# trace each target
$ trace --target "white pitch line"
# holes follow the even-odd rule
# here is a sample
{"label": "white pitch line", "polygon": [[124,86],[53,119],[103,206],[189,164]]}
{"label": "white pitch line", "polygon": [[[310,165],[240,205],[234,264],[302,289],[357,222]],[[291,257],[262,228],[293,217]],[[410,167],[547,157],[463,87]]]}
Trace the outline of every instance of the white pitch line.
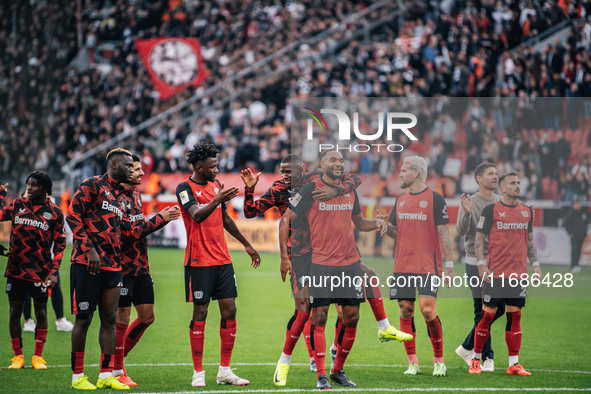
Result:
{"label": "white pitch line", "polygon": [[[156,363],[134,364],[130,363],[125,365],[128,367],[133,367],[137,366],[144,367],[155,367],[178,366],[192,366],[194,363]],[[398,367],[402,368],[407,366],[407,364],[357,364],[354,363],[346,365],[350,367],[384,367],[382,368]],[[591,371],[561,370],[540,369],[528,368],[528,370],[538,372],[561,373],[591,374]],[[232,363],[232,366],[276,366],[276,363],[272,363]],[[68,368],[72,365],[47,365],[56,368]],[[310,366],[306,363],[292,363],[291,366]],[[467,369],[467,367],[448,366],[447,369]],[[85,367],[98,367],[100,364],[85,364]],[[218,363],[203,363],[203,365],[212,366],[218,366]],[[428,369],[433,368],[430,366],[422,366],[420,367]]]}
{"label": "white pitch line", "polygon": [[[532,391],[549,392],[558,391],[562,392],[567,391],[591,391],[591,388],[569,388],[565,387],[559,388],[489,388],[476,387],[462,388],[451,387],[443,388],[439,387],[435,388],[407,388],[403,389],[381,388],[336,388],[332,387],[331,391],[344,392],[431,392],[450,391],[454,392],[467,391],[489,391],[493,392],[500,391],[517,391],[515,392]],[[212,393],[227,393],[231,392],[248,393],[293,393],[318,392],[318,389],[246,389],[232,391],[224,390],[188,391],[174,392],[174,394],[185,394],[197,392],[201,394]]]}

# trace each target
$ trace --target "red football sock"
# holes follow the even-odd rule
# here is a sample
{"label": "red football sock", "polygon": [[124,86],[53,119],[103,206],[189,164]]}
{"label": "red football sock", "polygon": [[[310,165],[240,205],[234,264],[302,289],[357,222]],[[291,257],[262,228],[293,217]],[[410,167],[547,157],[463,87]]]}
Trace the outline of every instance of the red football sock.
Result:
{"label": "red football sock", "polygon": [[124,364],[123,360],[124,358],[125,342],[126,332],[128,328],[127,324],[116,323],[116,340],[115,351],[113,359],[114,359],[114,363],[113,368],[116,370],[121,370],[124,368]]}
{"label": "red football sock", "polygon": [[434,355],[433,362],[444,362],[443,351],[443,345],[442,328],[440,320],[437,315],[435,319],[427,323],[428,331],[429,336],[433,347]]}
{"label": "red football sock", "polygon": [[309,357],[312,360],[314,357],[314,352],[312,348],[311,341],[310,330],[311,332],[311,316],[309,316],[304,328],[304,338]]}
{"label": "red football sock", "polygon": [[481,353],[484,346],[490,335],[490,327],[494,318],[494,315],[495,314],[483,311],[483,315],[481,321],[476,325],[474,344],[474,353]]}
{"label": "red football sock", "polygon": [[37,356],[41,357],[44,347],[46,340],[48,329],[36,329],[35,332],[35,344],[34,355]]}
{"label": "red football sock", "polygon": [[12,349],[15,355],[16,356],[23,355],[22,342],[22,338],[20,337],[18,338],[11,338],[11,343]]}
{"label": "red football sock", "polygon": [[142,323],[137,317],[129,326],[125,335],[125,343],[124,356],[126,357],[128,354],[139,341],[145,331],[149,326],[149,324]]}
{"label": "red football sock", "polygon": [[203,371],[202,358],[203,360],[204,333],[205,321],[191,321],[190,326],[190,342],[193,362],[195,371],[199,372]]}
{"label": "red football sock", "polygon": [[[379,281],[376,275],[375,279],[371,279],[375,277],[370,277],[367,283],[369,285],[365,287],[366,298],[369,300],[370,299],[376,298],[380,299],[382,298],[382,294],[379,285]],[[372,287],[372,283],[377,285],[373,286]]]}
{"label": "red football sock", "polygon": [[412,333],[413,339],[409,341],[405,341],[404,344],[405,349],[409,363],[414,362],[418,364],[416,353],[416,331],[414,323],[414,317],[408,318],[404,318],[400,317],[400,330],[407,333]]}
{"label": "red football sock", "polygon": [[295,346],[308,320],[310,314],[296,310],[294,314],[287,325],[286,336],[283,349],[283,353],[287,355],[292,355]]}
{"label": "red football sock", "polygon": [[81,352],[71,352],[71,366],[73,374],[82,374],[84,370],[84,360],[85,352],[83,351]]}
{"label": "red football sock", "polygon": [[369,298],[368,301],[370,305],[374,315],[376,321],[380,321],[386,319],[387,319],[386,311],[385,310],[384,303],[382,298]]}
{"label": "red football sock", "polygon": [[333,343],[334,347],[338,349],[338,338],[342,329],[343,325],[343,320],[339,317],[338,316],[335,325],[335,335]]}
{"label": "red football sock", "polygon": [[321,374],[326,374],[325,363],[326,342],[325,337],[325,326],[317,326],[311,325],[311,331],[312,347],[314,351],[314,359],[316,364],[317,370],[317,378],[320,378]]}
{"label": "red football sock", "polygon": [[221,350],[220,367],[229,367],[236,336],[236,320],[227,320],[221,319],[220,326]]}
{"label": "red football sock", "polygon": [[345,361],[351,350],[356,337],[356,333],[357,329],[350,327],[344,327],[342,338],[339,338],[340,341],[333,370],[331,372],[337,372],[343,368]]}
{"label": "red football sock", "polygon": [[107,372],[112,372],[112,367],[110,367],[110,364],[112,356],[111,354],[105,354],[101,353],[100,364],[100,373]]}
{"label": "red football sock", "polygon": [[507,323],[505,335],[508,351],[508,356],[518,356],[521,345],[522,338],[521,325],[521,310],[516,312],[507,312]]}

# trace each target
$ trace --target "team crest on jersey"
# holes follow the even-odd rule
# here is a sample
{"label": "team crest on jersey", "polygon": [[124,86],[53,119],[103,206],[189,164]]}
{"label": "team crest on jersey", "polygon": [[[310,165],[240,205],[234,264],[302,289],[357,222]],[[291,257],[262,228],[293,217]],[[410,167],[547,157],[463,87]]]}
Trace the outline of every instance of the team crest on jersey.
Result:
{"label": "team crest on jersey", "polygon": [[405,201],[401,201],[399,205],[401,208],[405,203]]}
{"label": "team crest on jersey", "polygon": [[529,217],[529,211],[521,211],[522,216],[525,217]]}
{"label": "team crest on jersey", "polygon": [[201,197],[202,195],[202,191],[195,191],[195,195],[198,197]]}
{"label": "team crest on jersey", "polygon": [[204,295],[203,291],[194,291],[194,298],[197,299],[202,299]]}
{"label": "team crest on jersey", "polygon": [[476,227],[479,229],[482,229],[485,221],[485,217],[483,216],[481,216],[478,223]]}
{"label": "team crest on jersey", "polygon": [[505,217],[506,216],[506,212],[498,212],[499,216],[501,217]]}
{"label": "team crest on jersey", "polygon": [[188,194],[186,190],[180,192],[179,195],[181,202],[182,205],[186,204],[189,200]]}
{"label": "team crest on jersey", "polygon": [[419,206],[422,208],[426,208],[428,206],[428,202],[426,201],[420,201]]}
{"label": "team crest on jersey", "polygon": [[302,198],[302,197],[298,192],[293,198],[291,204],[293,207],[297,207],[297,206]]}
{"label": "team crest on jersey", "polygon": [[45,212],[43,215],[44,218],[48,220],[50,220],[52,217],[53,216],[52,213],[48,212]]}

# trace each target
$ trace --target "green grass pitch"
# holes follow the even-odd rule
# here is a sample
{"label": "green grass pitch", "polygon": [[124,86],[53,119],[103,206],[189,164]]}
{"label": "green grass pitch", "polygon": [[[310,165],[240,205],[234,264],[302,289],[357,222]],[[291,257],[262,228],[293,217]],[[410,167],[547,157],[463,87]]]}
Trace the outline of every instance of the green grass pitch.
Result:
{"label": "green grass pitch", "polygon": [[[508,376],[505,371],[507,366],[507,350],[504,338],[505,318],[501,318],[491,327],[496,366],[495,372],[470,375],[464,362],[454,352],[472,326],[472,301],[468,296],[468,290],[462,290],[463,298],[441,297],[438,302],[438,313],[442,321],[444,338],[444,354],[448,371],[448,377],[432,377],[432,350],[423,319],[418,310],[415,320],[417,331],[417,349],[422,374],[417,376],[403,376],[407,360],[401,343],[380,343],[377,339],[377,326],[368,304],[362,304],[356,342],[344,368],[358,387],[347,391],[365,392],[394,391],[402,392],[441,391],[488,391],[503,392],[549,390],[553,392],[591,390],[591,304],[588,299],[529,298],[523,313],[523,340],[519,362],[532,373],[531,377]],[[216,302],[212,302],[206,326],[204,358],[207,387],[198,390],[191,387],[192,367],[188,331],[193,306],[184,301],[183,250],[153,248],[149,253],[156,294],[156,320],[126,360],[127,372],[139,385],[130,392],[215,392],[222,391],[265,392],[289,392],[314,391],[316,381],[315,374],[309,372],[307,353],[302,338],[295,349],[286,387],[278,388],[271,383],[275,365],[282,349],[286,324],[294,310],[287,282],[282,284],[279,273],[279,259],[277,254],[262,254],[261,268],[255,270],[250,267],[247,254],[240,252],[232,252],[238,283],[237,315],[238,333],[232,361],[236,374],[251,381],[248,387],[217,386],[215,380],[219,358],[219,315]],[[23,333],[26,368],[21,370],[7,370],[12,354],[8,331],[8,301],[5,294],[0,302],[0,393],[60,393],[69,391],[71,378],[70,361],[70,333],[56,332],[53,311],[49,305],[49,331],[44,353],[48,370],[36,371],[30,367],[34,344],[33,333]],[[85,372],[93,383],[97,380],[99,356],[98,335],[99,320],[96,313],[87,340]],[[61,268],[66,311],[69,319],[74,320],[69,314],[69,248]],[[390,259],[368,258],[364,261],[377,270],[381,277],[392,270]],[[394,301],[384,300],[390,321],[398,327],[398,307]],[[591,285],[591,272],[585,271],[575,277],[576,284],[587,290]],[[331,308],[327,333],[327,343],[333,340],[335,311]],[[566,268],[541,267],[546,271],[566,273]],[[456,274],[464,274],[463,266],[456,263]],[[3,270],[7,261],[1,258],[0,266]]]}

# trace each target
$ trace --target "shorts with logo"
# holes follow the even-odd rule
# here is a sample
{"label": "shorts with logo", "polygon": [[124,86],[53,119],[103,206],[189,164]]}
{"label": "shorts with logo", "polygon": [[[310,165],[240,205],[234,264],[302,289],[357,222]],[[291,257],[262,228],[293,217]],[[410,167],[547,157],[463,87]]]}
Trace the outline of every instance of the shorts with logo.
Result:
{"label": "shorts with logo", "polygon": [[419,296],[437,298],[438,286],[433,286],[440,283],[437,280],[438,276],[431,274],[398,273],[393,273],[392,277],[388,278],[390,289],[390,299],[392,300],[396,299],[399,300],[416,301],[417,289]]}
{"label": "shorts with logo", "polygon": [[301,290],[305,287],[309,285],[309,281],[307,279],[309,278],[311,266],[311,253],[307,253],[307,254],[300,256],[291,255],[291,264],[292,264],[290,281],[291,281],[292,296],[295,298],[300,298],[301,296],[308,297],[307,291],[299,295]]}
{"label": "shorts with logo", "polygon": [[499,278],[493,278],[492,283],[483,282],[482,292],[483,304],[490,307],[497,307],[501,305],[514,306],[522,308],[525,306],[527,293],[527,287],[522,287],[521,285],[513,286],[510,285],[507,279],[502,280]]}
{"label": "shorts with logo", "polygon": [[185,282],[186,302],[203,303],[209,302],[211,299],[217,300],[237,297],[237,286],[236,279],[232,264],[225,264],[225,265],[201,267],[185,267]]}
{"label": "shorts with logo", "polygon": [[103,291],[113,288],[122,286],[122,271],[116,271],[100,270],[99,274],[95,275],[91,275],[86,265],[82,264],[72,263],[70,270],[70,282],[71,310],[72,314],[76,315],[80,314],[93,313],[102,297]]}
{"label": "shorts with logo", "polygon": [[358,305],[365,301],[365,293],[360,260],[352,264],[345,266],[331,266],[315,264],[311,263],[310,274],[311,279],[310,288],[310,302],[312,307],[317,307],[329,305],[335,303],[338,305]]}
{"label": "shorts with logo", "polygon": [[144,275],[123,277],[123,285],[121,288],[119,303],[120,308],[130,307],[132,305],[150,304],[154,304],[154,297],[153,280],[150,274],[146,274]]}
{"label": "shorts with logo", "polygon": [[15,301],[24,301],[29,293],[35,302],[47,302],[50,291],[42,282],[35,282],[8,276],[6,284],[6,291],[10,302]]}

